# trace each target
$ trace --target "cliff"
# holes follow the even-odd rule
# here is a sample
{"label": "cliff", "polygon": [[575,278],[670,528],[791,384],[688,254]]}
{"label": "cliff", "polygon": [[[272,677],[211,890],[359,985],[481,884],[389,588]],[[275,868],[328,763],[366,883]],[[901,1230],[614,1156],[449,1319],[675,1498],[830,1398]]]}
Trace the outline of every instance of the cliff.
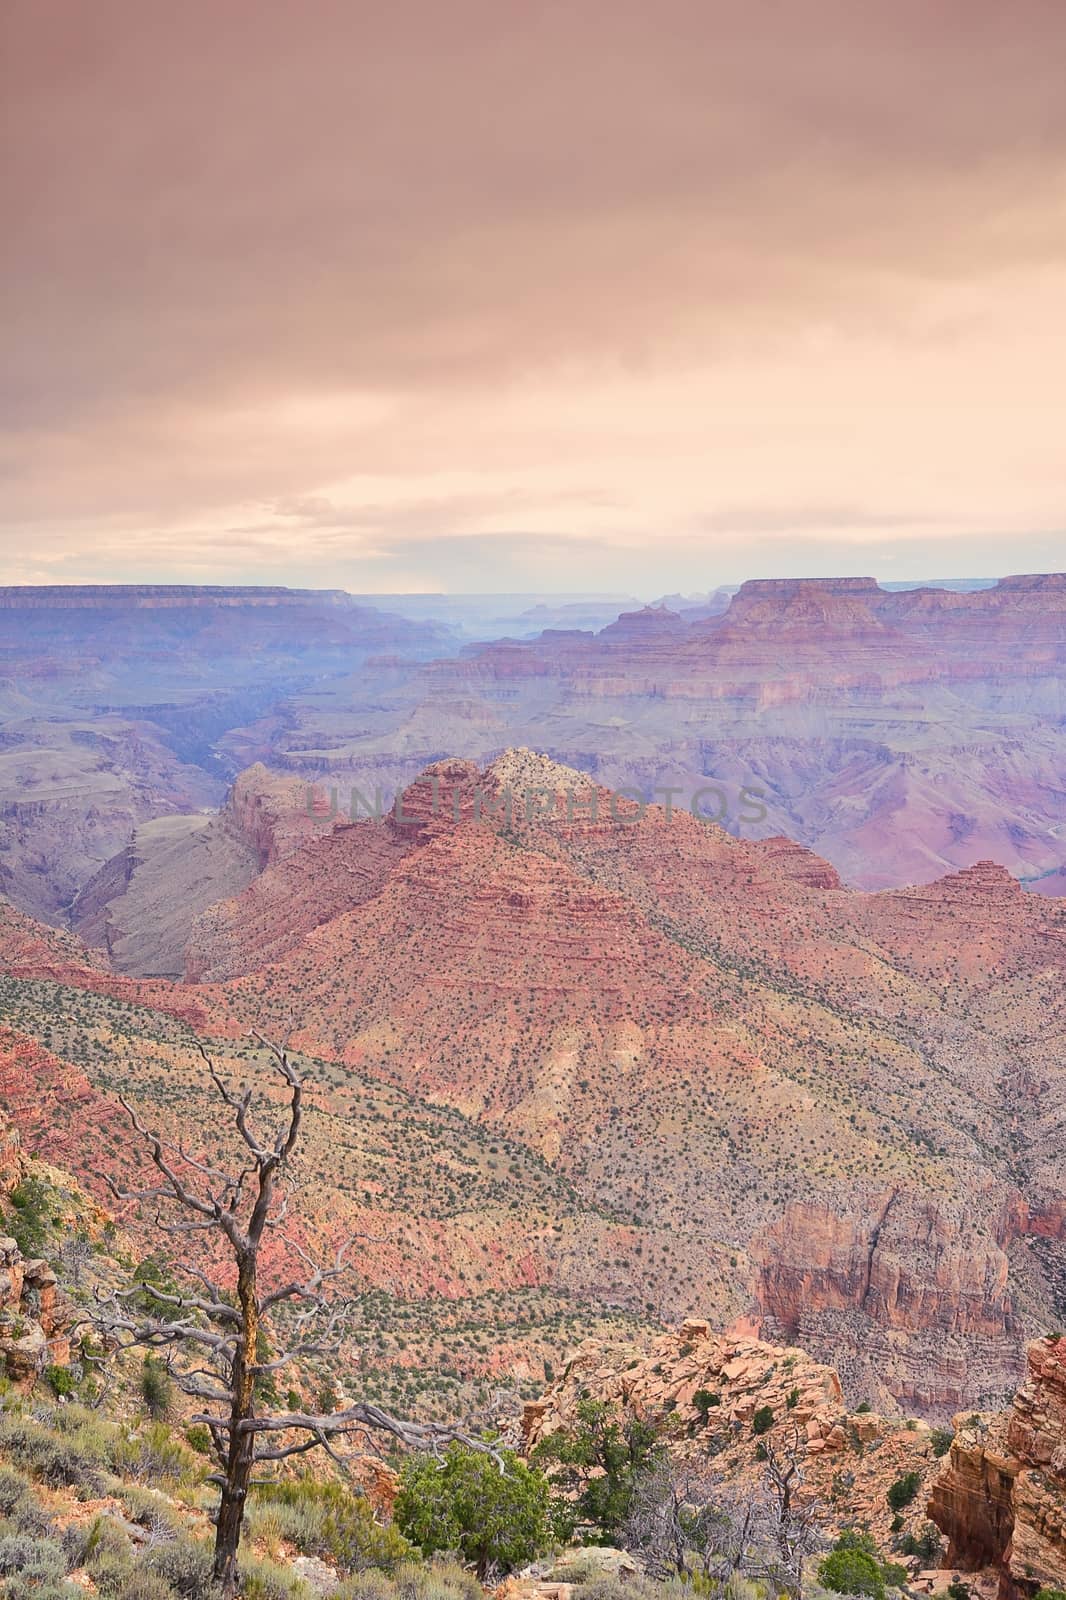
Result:
{"label": "cliff", "polygon": [[928,1514],[950,1539],[949,1558],[964,1572],[991,1565],[999,1571],[1005,1596],[1032,1594],[1038,1587],[1066,1588],[1066,1339],[1054,1334],[1029,1346],[1026,1379],[1007,1413],[956,1417],[956,1435],[945,1469],[931,1489]]}

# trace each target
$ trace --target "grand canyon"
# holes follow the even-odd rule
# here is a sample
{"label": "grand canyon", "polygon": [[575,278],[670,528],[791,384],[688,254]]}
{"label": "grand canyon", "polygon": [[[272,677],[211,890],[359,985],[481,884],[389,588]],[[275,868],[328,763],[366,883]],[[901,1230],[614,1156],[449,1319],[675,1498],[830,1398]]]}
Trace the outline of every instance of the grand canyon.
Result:
{"label": "grand canyon", "polygon": [[[307,1077],[316,1129],[296,1169],[295,1248],[327,1253],[354,1236],[364,1366],[371,1394],[431,1418],[482,1405],[508,1373],[528,1398],[567,1349],[636,1349],[695,1314],[731,1344],[720,1364],[792,1347],[834,1375],[808,1450],[838,1434],[835,1406],[921,1420],[918,1445],[955,1413],[997,1416],[1024,1384],[1027,1348],[1066,1315],[1066,1076],[1066,899],[1059,897],[1064,720],[1055,714],[1066,646],[1066,581],[1053,575],[982,588],[884,591],[871,581],[748,583],[698,616],[652,604],[602,626],[472,645],[450,623],[407,619],[337,595],[242,591],[7,591],[5,760],[10,776],[0,923],[0,1091],[23,1160],[52,1163],[150,1260],[157,1249],[149,1217],[114,1200],[138,1175],[137,1151],[116,1096],[207,1168],[224,1157],[201,1056],[266,1086],[254,1037],[284,1038]],[[953,1484],[973,1474],[963,1441],[947,1467],[918,1462],[954,1548],[1008,1572],[1007,1536],[981,1542]],[[734,794],[758,817],[750,827],[721,812]],[[907,1432],[884,1456],[907,1467]],[[20,1344],[8,1365],[20,1377],[32,1358]],[[803,840],[833,838],[832,861]]]}
{"label": "grand canyon", "polygon": [[0,9],[5,335],[0,444],[0,1600],[1066,1600],[1066,591],[1060,353],[1066,341],[1066,6],[1059,0],[582,3],[11,0]]}

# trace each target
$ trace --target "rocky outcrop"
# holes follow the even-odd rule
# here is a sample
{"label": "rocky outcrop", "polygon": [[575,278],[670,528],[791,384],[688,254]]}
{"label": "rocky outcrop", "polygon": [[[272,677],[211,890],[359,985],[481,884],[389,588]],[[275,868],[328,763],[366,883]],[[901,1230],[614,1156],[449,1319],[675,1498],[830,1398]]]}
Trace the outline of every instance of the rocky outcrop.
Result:
{"label": "rocky outcrop", "polygon": [[[765,1445],[796,1458],[805,1492],[819,1497],[829,1526],[865,1525],[887,1549],[893,1532],[893,1513],[885,1498],[888,1487],[904,1472],[916,1472],[924,1485],[939,1471],[927,1427],[870,1411],[852,1412],[845,1402],[838,1373],[797,1347],[780,1347],[745,1335],[715,1334],[704,1319],[689,1318],[675,1330],[643,1343],[586,1341],[570,1355],[565,1370],[540,1399],[526,1403],[521,1422],[521,1447],[528,1453],[553,1433],[575,1428],[579,1404],[588,1399],[603,1403],[617,1416],[633,1415],[658,1426],[674,1460],[695,1468],[710,1466],[716,1476],[734,1484],[755,1486],[762,1480]],[[919,1527],[923,1509],[918,1499],[904,1510],[902,1532]]]}
{"label": "rocky outcrop", "polygon": [[[0,1204],[0,1368],[13,1383],[32,1384],[47,1364],[68,1365],[71,1347],[64,1330],[68,1319],[67,1308],[57,1293],[57,1278],[44,1259],[24,1259],[15,1239],[4,1232],[2,1204]],[[24,1176],[25,1166],[18,1135],[0,1110],[0,1203]]]}
{"label": "rocky outcrop", "polygon": [[945,1469],[933,1486],[928,1507],[930,1518],[949,1536],[949,1559],[965,1571],[994,1564],[1000,1571],[1005,1595],[1027,1595],[1041,1587],[1066,1588],[1066,1338],[1054,1335],[1029,1346],[1027,1376],[1008,1413],[956,1417],[956,1434]]}

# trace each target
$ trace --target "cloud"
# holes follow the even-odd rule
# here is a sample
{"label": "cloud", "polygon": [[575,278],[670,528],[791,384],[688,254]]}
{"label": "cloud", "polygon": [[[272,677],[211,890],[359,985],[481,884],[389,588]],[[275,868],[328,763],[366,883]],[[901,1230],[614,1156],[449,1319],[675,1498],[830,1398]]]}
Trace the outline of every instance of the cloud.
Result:
{"label": "cloud", "polygon": [[[702,537],[709,583],[737,532],[811,539],[838,527],[903,539],[908,526],[968,539],[999,526],[1006,563],[1015,537],[1052,527],[1063,495],[1056,381],[1066,339],[1066,105],[1060,84],[1066,13],[1058,0],[906,0],[887,8],[839,0],[663,0],[503,6],[482,0],[353,7],[347,0],[193,0],[179,8],[118,0],[13,0],[4,10],[5,111],[5,376],[0,394],[0,560],[95,574],[118,564],[214,574],[239,558],[275,581],[287,558],[308,582],[343,566],[470,571],[464,549],[518,573],[510,529],[544,528],[546,579],[567,583],[567,562],[637,550],[649,566]],[[256,522],[229,555],[210,540]]]}

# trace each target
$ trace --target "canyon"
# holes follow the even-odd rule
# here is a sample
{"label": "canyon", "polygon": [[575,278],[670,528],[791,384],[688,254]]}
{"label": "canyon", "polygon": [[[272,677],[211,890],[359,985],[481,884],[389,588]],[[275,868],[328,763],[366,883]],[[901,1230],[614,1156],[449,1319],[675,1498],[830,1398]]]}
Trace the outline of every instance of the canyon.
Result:
{"label": "canyon", "polygon": [[[554,607],[453,606],[437,597],[386,597],[408,616],[337,591],[174,587],[25,588],[0,590],[0,892],[45,920],[68,925],[90,880],[127,849],[133,857],[111,871],[115,893],[133,862],[165,852],[174,830],[201,829],[238,773],[254,764],[349,795],[380,790],[387,805],[429,763],[455,751],[485,766],[510,747],[533,746],[609,788],[674,789],[686,799],[708,783],[722,787],[724,826],[748,839],[783,834],[815,849],[851,883],[868,889],[926,882],[982,859],[996,860],[1035,892],[1059,897],[1066,879],[1066,703],[1066,576],[1010,576],[985,587],[884,588],[867,578],[755,580],[687,604],[682,598],[617,614],[603,597]],[[173,953],[163,931],[153,964],[162,973]],[[760,793],[755,810],[739,802],[744,788]],[[513,637],[495,638],[482,630],[513,625]]]}
{"label": "canyon", "polygon": [[[170,871],[178,902],[195,874],[170,862],[148,890],[96,906],[97,950],[8,906],[0,919],[0,1000],[9,1032],[7,1093],[28,1140],[48,1138],[19,1082],[44,1086],[70,1067],[105,1102],[120,1086],[168,1127],[194,1129],[209,1155],[218,1143],[193,1032],[238,1076],[257,1072],[247,1029],[286,1034],[314,1074],[324,1133],[316,1140],[305,1214],[381,1238],[361,1262],[367,1286],[403,1296],[414,1317],[494,1291],[543,1295],[544,1327],[509,1343],[531,1372],[549,1347],[553,1318],[619,1316],[645,1326],[698,1311],[714,1324],[805,1347],[837,1368],[851,1400],[940,1419],[966,1406],[1002,1404],[1021,1378],[1024,1345],[1066,1309],[1066,1176],[1059,1132],[1066,1103],[1066,905],[1025,892],[1004,868],[985,861],[922,886],[868,893],[847,888],[833,866],[788,839],[742,840],[681,810],[612,799],[584,774],[520,748],[484,766],[451,757],[431,765],[382,819],[309,813],[304,786],[253,767],[236,782],[217,825],[241,842],[243,887],[220,872],[218,899],[167,924],[172,976],[116,972],[107,950],[155,942]],[[62,1130],[65,1162],[91,1186],[100,1160],[125,1171],[127,1139],[87,1109]],[[382,1116],[395,1128],[389,1153],[381,1144]]]}

